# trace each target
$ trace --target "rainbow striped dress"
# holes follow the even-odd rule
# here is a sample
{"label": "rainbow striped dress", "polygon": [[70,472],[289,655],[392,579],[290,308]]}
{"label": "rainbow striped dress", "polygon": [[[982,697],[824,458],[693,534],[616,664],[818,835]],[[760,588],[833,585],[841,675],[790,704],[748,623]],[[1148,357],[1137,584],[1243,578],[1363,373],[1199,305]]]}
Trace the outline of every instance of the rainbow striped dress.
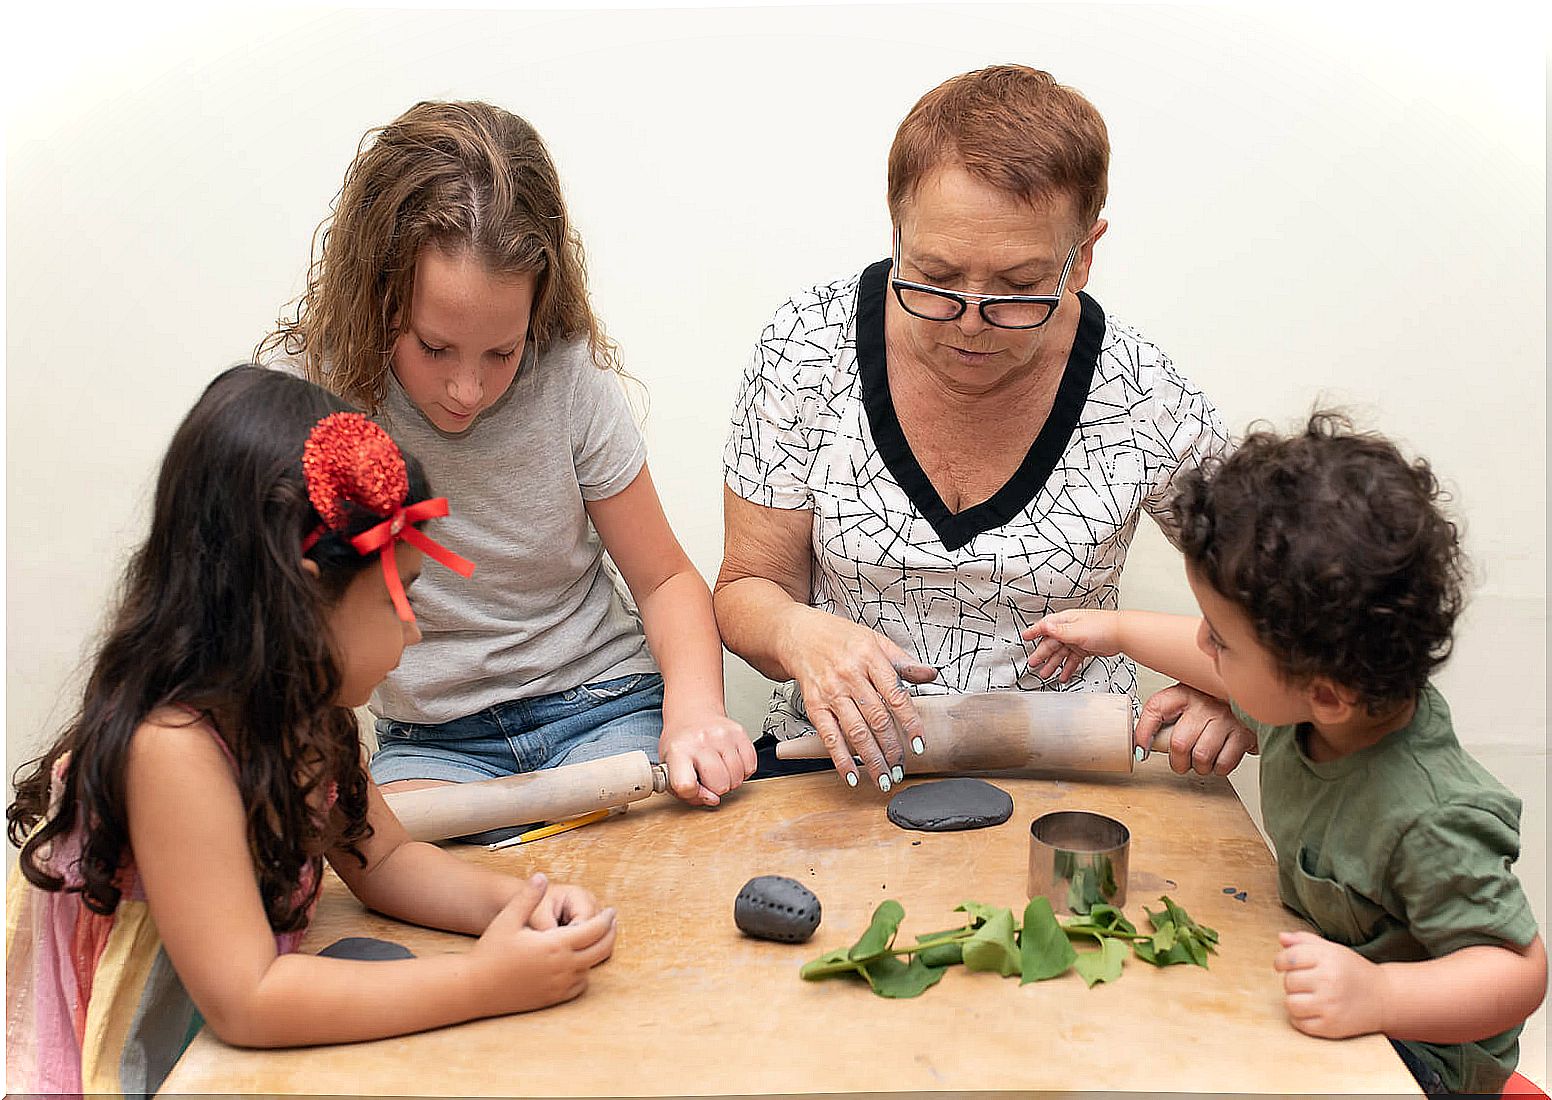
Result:
{"label": "rainbow striped dress", "polygon": [[[81,837],[79,828],[57,839],[40,865],[64,878],[67,888],[57,892],[38,889],[13,868],[6,890],[7,1093],[148,1094],[156,1092],[203,1022],[164,951],[131,856],[127,854],[114,883],[123,891],[113,915],[96,914],[83,905],[79,867]],[[274,936],[277,953],[294,952],[305,933],[304,929]],[[56,806],[67,759],[61,756],[51,775]],[[320,859],[306,867],[301,889],[308,892],[321,871]],[[214,729],[209,729],[231,762],[231,754]]]}

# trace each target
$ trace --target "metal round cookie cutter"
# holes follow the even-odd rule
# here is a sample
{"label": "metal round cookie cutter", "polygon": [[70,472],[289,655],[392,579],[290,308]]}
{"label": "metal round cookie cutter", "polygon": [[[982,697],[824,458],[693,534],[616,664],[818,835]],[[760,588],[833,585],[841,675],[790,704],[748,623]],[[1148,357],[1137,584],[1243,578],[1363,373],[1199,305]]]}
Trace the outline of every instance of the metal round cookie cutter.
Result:
{"label": "metal round cookie cutter", "polygon": [[1129,829],[1119,820],[1088,811],[1056,811],[1037,817],[1030,826],[1030,848],[1027,892],[1030,897],[1045,895],[1055,910],[1083,914],[1100,902],[1120,908],[1125,904],[1128,873]]}

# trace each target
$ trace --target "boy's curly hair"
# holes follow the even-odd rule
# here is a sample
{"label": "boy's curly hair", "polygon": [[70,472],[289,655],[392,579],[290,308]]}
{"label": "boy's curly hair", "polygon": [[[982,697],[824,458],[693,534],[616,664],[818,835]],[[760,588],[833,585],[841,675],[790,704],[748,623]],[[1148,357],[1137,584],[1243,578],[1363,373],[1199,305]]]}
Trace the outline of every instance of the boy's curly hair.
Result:
{"label": "boy's curly hair", "polygon": [[1456,527],[1437,507],[1444,496],[1426,460],[1407,461],[1393,444],[1377,434],[1356,432],[1344,415],[1317,410],[1302,433],[1285,438],[1266,430],[1252,432],[1234,452],[1181,476],[1171,510],[1187,561],[1213,589],[1243,609],[1284,676],[1295,683],[1322,676],[1357,692],[1372,714],[1413,698],[1452,649],[1452,626],[1462,607],[1465,570]]}

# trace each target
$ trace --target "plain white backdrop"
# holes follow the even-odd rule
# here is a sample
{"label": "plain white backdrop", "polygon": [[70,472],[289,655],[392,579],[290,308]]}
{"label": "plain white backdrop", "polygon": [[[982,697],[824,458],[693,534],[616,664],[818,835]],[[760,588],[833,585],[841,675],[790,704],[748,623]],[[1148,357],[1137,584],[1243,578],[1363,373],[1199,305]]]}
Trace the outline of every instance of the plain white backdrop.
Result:
{"label": "plain white backdrop", "polygon": [[[8,20],[6,171],[7,769],[34,754],[70,714],[91,643],[126,556],[142,532],[155,466],[175,424],[214,372],[247,356],[301,286],[311,239],[364,132],[425,98],[486,98],[528,117],[548,140],[587,246],[595,303],[649,396],[649,460],[675,529],[708,581],[721,559],[720,453],[739,370],[771,310],[797,288],[852,272],[888,252],[884,157],[897,124],[919,95],[953,73],[1008,60],[1044,67],[1087,94],[1107,119],[1114,149],[1108,220],[1089,291],[1158,344],[1215,400],[1236,435],[1255,417],[1288,428],[1318,402],[1338,404],[1431,459],[1452,490],[1479,581],[1452,660],[1440,677],[1463,742],[1525,800],[1523,877],[1546,927],[1545,20],[1526,5],[1346,5],[1252,6],[1096,4],[787,6],[515,10],[67,10]],[[1124,603],[1189,611],[1178,558],[1145,522],[1126,572]],[[733,716],[757,730],[766,690],[757,674],[728,659]],[[1545,1013],[1526,1034],[1523,1070],[1545,1082]],[[1234,777],[1253,814],[1258,807],[1252,766]]]}

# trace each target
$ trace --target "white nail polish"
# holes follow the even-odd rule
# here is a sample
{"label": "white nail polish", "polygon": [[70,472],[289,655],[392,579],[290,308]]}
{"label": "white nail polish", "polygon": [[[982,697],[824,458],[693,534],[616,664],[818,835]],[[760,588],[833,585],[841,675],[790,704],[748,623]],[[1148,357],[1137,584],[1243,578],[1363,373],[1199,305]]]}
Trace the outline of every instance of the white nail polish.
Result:
{"label": "white nail polish", "polygon": [[891,787],[891,783],[889,777],[886,775],[881,775],[878,780],[878,783],[881,791],[887,793]]}
{"label": "white nail polish", "polygon": [[855,788],[858,783],[858,778],[856,772],[848,772],[844,775],[849,786]]}
{"label": "white nail polish", "polygon": [[919,755],[923,753],[925,748],[924,743],[921,737],[918,736],[913,738],[912,743],[912,748],[915,753]]}
{"label": "white nail polish", "polygon": [[891,773],[893,780],[897,783],[903,781],[904,775],[903,767],[897,765],[892,768]]}

